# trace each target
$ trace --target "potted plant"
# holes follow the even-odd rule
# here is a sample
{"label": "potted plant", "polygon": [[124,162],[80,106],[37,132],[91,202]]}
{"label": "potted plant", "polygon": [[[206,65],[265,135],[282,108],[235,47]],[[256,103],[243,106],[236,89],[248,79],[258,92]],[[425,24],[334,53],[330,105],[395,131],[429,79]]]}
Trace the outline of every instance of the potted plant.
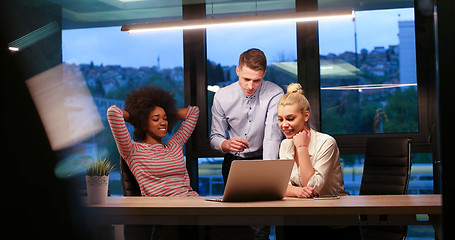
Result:
{"label": "potted plant", "polygon": [[96,161],[92,160],[89,160],[86,167],[86,178],[87,192],[88,204],[104,204],[107,198],[109,178],[109,173],[113,170],[114,166],[107,158],[103,158]]}

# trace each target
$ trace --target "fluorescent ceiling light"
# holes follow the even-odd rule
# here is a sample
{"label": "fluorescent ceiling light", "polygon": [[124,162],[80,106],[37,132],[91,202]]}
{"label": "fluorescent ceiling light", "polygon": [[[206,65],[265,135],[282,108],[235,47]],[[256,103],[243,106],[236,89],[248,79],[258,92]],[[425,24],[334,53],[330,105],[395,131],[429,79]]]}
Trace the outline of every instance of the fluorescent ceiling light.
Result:
{"label": "fluorescent ceiling light", "polygon": [[13,52],[15,52],[19,51],[19,48],[17,47],[8,47],[9,50]]}
{"label": "fluorescent ceiling light", "polygon": [[295,22],[303,22],[325,20],[331,20],[352,19],[356,16],[352,9],[342,9],[340,10],[314,11],[310,12],[303,12],[289,13],[246,16],[222,18],[213,18],[189,20],[151,23],[126,25],[122,26],[121,31],[126,31],[130,33],[177,30],[186,30],[207,28],[240,26],[251,25],[256,25],[277,24]]}
{"label": "fluorescent ceiling light", "polygon": [[11,51],[16,52],[21,50],[39,41],[44,39],[60,30],[60,27],[56,21],[54,21],[50,23],[27,34],[13,41],[8,44],[8,49]]}
{"label": "fluorescent ceiling light", "polygon": [[375,84],[355,85],[344,86],[326,87],[321,87],[321,90],[355,90],[361,92],[364,90],[383,89],[389,88],[408,87],[413,86],[417,86],[417,83],[411,83],[407,84]]}

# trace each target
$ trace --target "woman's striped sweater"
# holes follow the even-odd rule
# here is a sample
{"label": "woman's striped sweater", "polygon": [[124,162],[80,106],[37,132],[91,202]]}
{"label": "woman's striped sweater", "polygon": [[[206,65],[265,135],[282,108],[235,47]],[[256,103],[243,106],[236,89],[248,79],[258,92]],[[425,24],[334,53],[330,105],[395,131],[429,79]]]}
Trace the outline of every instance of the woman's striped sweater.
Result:
{"label": "woman's striped sweater", "polygon": [[125,160],[138,182],[143,196],[197,196],[198,194],[191,189],[188,173],[185,164],[182,148],[191,135],[196,125],[199,114],[199,108],[194,106],[189,107],[184,121],[179,129],[166,143],[158,144],[150,144],[134,142],[131,138],[126,126],[121,109],[115,106],[111,106],[107,112],[107,117],[120,154]]}

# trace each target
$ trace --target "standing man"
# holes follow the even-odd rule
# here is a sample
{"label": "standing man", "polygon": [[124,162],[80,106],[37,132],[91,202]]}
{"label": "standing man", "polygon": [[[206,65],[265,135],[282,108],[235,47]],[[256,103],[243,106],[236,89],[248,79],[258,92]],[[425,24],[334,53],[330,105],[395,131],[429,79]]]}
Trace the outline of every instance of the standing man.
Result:
{"label": "standing man", "polygon": [[212,148],[225,153],[222,169],[223,178],[226,185],[226,183],[232,161],[237,159],[241,160],[262,159],[278,159],[279,146],[282,139],[282,134],[278,126],[277,119],[277,105],[280,99],[283,95],[283,90],[277,85],[271,82],[262,80],[266,73],[267,60],[264,54],[261,50],[253,48],[246,51],[240,55],[239,64],[236,68],[236,72],[239,80],[217,91],[214,97],[212,109],[212,120],[210,142]]}

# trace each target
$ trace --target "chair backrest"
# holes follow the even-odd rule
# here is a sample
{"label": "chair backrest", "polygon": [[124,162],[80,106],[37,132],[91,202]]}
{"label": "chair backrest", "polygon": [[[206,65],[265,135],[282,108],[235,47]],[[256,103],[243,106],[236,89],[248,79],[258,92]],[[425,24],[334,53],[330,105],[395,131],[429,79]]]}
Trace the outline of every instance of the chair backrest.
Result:
{"label": "chair backrest", "polygon": [[[371,138],[367,140],[363,174],[359,195],[389,195],[406,194],[409,181],[411,166],[411,160],[410,156],[411,150],[411,140],[407,138]],[[408,227],[406,225],[394,226],[361,226],[360,231],[362,240],[374,239],[389,240],[405,239],[407,235],[407,231]]]}
{"label": "chair backrest", "polygon": [[141,193],[139,185],[133,174],[125,161],[121,156],[120,159],[120,171],[121,179],[123,194],[125,196],[141,196]]}
{"label": "chair backrest", "polygon": [[409,181],[411,166],[411,159],[410,155],[411,151],[411,140],[407,138],[371,138],[367,140],[364,167],[360,190],[359,195],[389,195],[406,194]]}

